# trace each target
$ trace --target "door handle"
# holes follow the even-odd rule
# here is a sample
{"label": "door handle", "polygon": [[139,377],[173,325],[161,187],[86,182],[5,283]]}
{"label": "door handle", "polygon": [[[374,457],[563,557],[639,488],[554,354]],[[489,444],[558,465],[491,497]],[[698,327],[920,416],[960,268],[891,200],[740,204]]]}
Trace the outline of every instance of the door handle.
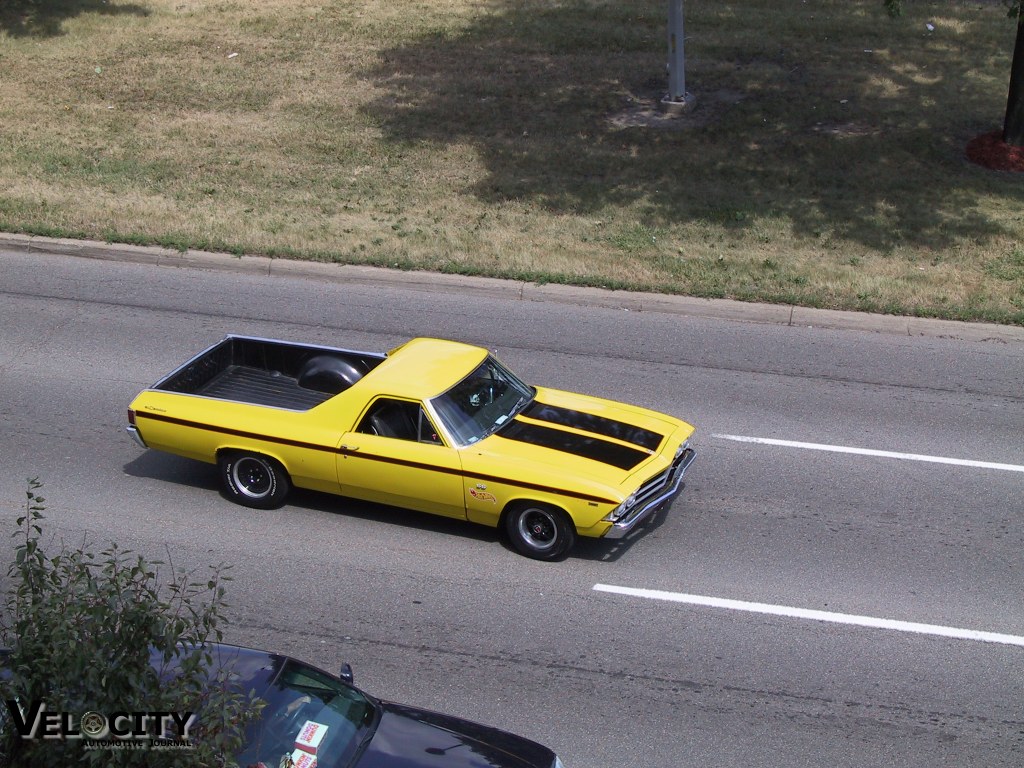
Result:
{"label": "door handle", "polygon": [[354,452],[360,450],[359,446],[351,446],[343,444],[339,446],[341,451]]}

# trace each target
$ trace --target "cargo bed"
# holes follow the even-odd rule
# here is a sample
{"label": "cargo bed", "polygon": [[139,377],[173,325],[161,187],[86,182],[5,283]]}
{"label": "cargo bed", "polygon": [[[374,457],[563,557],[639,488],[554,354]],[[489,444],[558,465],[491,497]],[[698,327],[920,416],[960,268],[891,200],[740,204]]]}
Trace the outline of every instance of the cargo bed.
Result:
{"label": "cargo bed", "polygon": [[153,389],[257,405],[303,411],[319,405],[349,387],[385,359],[384,355],[250,337],[230,336],[201,353],[154,385]]}

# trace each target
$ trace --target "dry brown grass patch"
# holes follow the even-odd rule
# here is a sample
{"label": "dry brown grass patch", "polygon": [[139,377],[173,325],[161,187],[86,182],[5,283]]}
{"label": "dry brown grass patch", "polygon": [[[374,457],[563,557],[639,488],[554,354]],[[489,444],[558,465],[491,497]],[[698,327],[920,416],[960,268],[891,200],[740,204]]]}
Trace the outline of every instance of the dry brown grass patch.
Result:
{"label": "dry brown grass patch", "polygon": [[0,225],[10,230],[98,237],[276,255],[860,309],[1024,323],[1024,289],[1015,267],[1021,235],[1021,188],[1015,179],[980,171],[962,159],[962,144],[1001,118],[1013,31],[997,7],[921,0],[897,23],[861,4],[828,0],[814,9],[753,0],[742,9],[706,3],[687,7],[688,86],[697,104],[685,117],[669,121],[657,107],[665,87],[663,3],[434,0],[407,3],[354,1],[109,0],[103,12],[66,10],[49,18],[0,14],[0,119]]}

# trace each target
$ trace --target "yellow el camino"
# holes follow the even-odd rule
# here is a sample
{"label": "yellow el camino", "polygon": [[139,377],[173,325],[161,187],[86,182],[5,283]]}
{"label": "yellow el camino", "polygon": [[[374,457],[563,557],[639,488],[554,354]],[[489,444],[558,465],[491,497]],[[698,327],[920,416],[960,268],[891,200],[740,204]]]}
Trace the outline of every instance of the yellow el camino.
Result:
{"label": "yellow el camino", "polygon": [[226,493],[235,501],[254,508],[278,507],[294,486],[461,519],[502,529],[519,553],[550,561],[568,553],[577,536],[619,538],[676,496],[695,453],[688,443],[695,427],[674,417],[631,405],[524,383],[483,348],[450,341],[425,338],[412,340],[385,355],[232,335],[192,359],[137,396],[128,409],[128,430],[141,446],[217,464]]}

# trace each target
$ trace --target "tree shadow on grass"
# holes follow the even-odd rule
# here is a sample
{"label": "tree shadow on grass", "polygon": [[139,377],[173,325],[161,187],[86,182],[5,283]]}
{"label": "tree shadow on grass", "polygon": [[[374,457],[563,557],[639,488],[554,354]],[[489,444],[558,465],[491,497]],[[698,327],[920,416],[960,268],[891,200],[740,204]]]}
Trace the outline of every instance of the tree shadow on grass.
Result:
{"label": "tree shadow on grass", "polygon": [[[907,27],[897,27],[885,17],[843,10],[850,5],[825,2],[811,31],[795,29],[780,37],[769,25],[778,4],[754,0],[741,16],[719,3],[687,8],[688,89],[697,95],[694,110],[674,121],[656,117],[657,105],[667,84],[664,67],[665,18],[659,5],[557,3],[524,0],[496,4],[467,26],[385,50],[369,74],[386,93],[366,108],[394,144],[469,143],[486,167],[486,178],[466,191],[487,202],[526,201],[558,214],[595,215],[609,207],[632,208],[646,226],[696,222],[727,229],[743,229],[760,219],[783,219],[798,236],[839,238],[885,252],[902,244],[941,248],[966,240],[982,241],[1011,233],[980,201],[993,194],[1024,203],[1020,185],[981,171],[963,159],[966,141],[1002,118],[996,97],[964,80],[963,51],[971,48],[965,33],[950,29],[919,44]],[[956,110],[950,109],[950,92],[956,92]]]}
{"label": "tree shadow on grass", "polygon": [[55,37],[64,34],[63,23],[68,19],[87,13],[94,13],[113,16],[118,15],[129,15],[146,16],[150,11],[142,5],[134,4],[115,4],[109,0],[0,0],[0,33],[4,33],[11,37],[38,37],[42,38]]}

